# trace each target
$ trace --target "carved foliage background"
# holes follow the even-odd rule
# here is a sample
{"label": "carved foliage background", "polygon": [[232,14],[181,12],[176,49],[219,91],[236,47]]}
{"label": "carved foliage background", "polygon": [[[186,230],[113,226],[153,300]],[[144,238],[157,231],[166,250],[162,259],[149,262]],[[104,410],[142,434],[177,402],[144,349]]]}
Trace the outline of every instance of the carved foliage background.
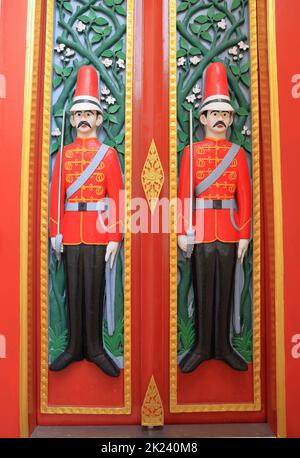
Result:
{"label": "carved foliage background", "polygon": [[[193,141],[199,141],[204,137],[199,121],[199,108],[201,104],[203,80],[205,76],[205,70],[210,62],[224,62],[227,70],[230,94],[235,111],[234,121],[230,134],[230,140],[243,146],[247,154],[251,170],[251,153],[252,149],[251,138],[250,72],[248,5],[248,0],[177,0],[177,100],[178,122],[178,170],[179,168],[184,147],[189,143],[189,110],[193,109],[194,126]],[[178,264],[179,273],[178,296],[178,351],[180,356],[191,348],[195,340],[193,295],[191,285],[191,275],[190,262],[185,259],[179,249]],[[244,278],[241,301],[241,333],[233,336],[232,340],[235,347],[247,361],[252,362],[252,242],[244,265]]]}
{"label": "carved foliage background", "polygon": [[[54,27],[55,31],[53,55],[53,74],[51,136],[50,162],[53,168],[56,153],[60,147],[63,110],[71,108],[79,67],[86,65],[93,65],[100,75],[101,104],[103,111],[104,122],[99,137],[101,141],[115,148],[118,153],[122,171],[124,171],[124,137],[125,103],[126,49],[126,0],[55,0],[55,8]],[[49,260],[49,358],[52,362],[66,347],[68,337],[64,287],[64,274],[63,265],[58,263],[50,252]],[[123,356],[123,298],[122,263],[120,256],[117,260],[116,288],[115,297],[115,331],[112,337],[108,335],[106,322],[104,322],[104,337],[105,345],[115,357]],[[70,144],[75,137],[67,115],[64,145]]]}

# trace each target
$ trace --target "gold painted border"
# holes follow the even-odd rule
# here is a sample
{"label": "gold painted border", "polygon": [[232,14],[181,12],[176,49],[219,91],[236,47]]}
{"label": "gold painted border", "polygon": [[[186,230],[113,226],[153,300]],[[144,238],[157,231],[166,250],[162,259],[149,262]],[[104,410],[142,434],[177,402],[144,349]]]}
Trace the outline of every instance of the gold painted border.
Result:
{"label": "gold painted border", "polygon": [[86,414],[127,415],[131,414],[131,235],[128,230],[130,217],[132,154],[132,118],[133,76],[133,54],[134,0],[127,0],[127,32],[126,39],[127,43],[126,58],[127,65],[126,74],[125,132],[125,172],[126,206],[126,228],[124,248],[124,406],[115,408],[104,407],[48,406],[48,196],[50,129],[51,107],[52,69],[54,0],[47,0],[47,16],[46,39],[44,95],[43,134],[41,186],[41,255],[40,259],[41,267],[40,281],[41,287],[41,377],[40,395],[41,403],[41,413],[48,414]]}
{"label": "gold painted border", "polygon": [[22,153],[21,180],[20,217],[20,386],[19,390],[20,402],[20,416],[19,420],[20,428],[20,437],[25,438],[29,436],[28,389],[28,353],[29,337],[28,306],[30,301],[28,287],[32,279],[30,278],[31,272],[28,265],[30,249],[29,230],[28,226],[30,219],[32,199],[32,172],[35,168],[32,166],[35,140],[35,130],[37,107],[38,62],[41,10],[41,0],[32,0],[28,2],[27,13],[27,26],[25,76],[24,99],[23,130]]}
{"label": "gold painted border", "polygon": [[[258,74],[257,33],[257,18],[256,0],[250,0],[249,4],[251,71],[251,92],[253,147],[253,216],[254,220],[253,229],[253,338],[253,402],[248,403],[184,404],[177,404],[177,239],[175,231],[175,208],[171,205],[170,214],[171,227],[170,242],[170,367],[170,413],[245,411],[261,411],[261,353],[260,290],[261,237],[260,232],[260,178],[259,123]],[[169,9],[170,40],[169,44],[170,86],[170,188],[170,197],[171,201],[177,197],[177,130],[176,73],[177,69],[176,60],[176,0],[170,0]]]}
{"label": "gold painted border", "polygon": [[273,187],[274,199],[274,212],[275,260],[275,276],[276,280],[275,287],[276,338],[276,378],[277,400],[277,433],[278,437],[286,437],[286,396],[285,373],[285,351],[284,328],[284,276],[283,253],[283,233],[282,200],[281,163],[279,101],[277,65],[276,12],[276,7],[275,0],[267,0],[267,7],[268,31],[268,49],[269,71],[270,95],[271,134],[272,148]]}

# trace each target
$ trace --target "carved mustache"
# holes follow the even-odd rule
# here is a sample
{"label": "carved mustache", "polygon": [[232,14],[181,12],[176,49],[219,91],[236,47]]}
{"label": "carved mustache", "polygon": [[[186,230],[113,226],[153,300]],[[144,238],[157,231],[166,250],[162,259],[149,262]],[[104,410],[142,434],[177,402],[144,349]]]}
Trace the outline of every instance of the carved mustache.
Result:
{"label": "carved mustache", "polygon": [[86,121],[80,121],[77,127],[78,128],[79,128],[84,125],[85,125],[90,128],[91,128],[91,125]]}
{"label": "carved mustache", "polygon": [[221,124],[222,125],[226,128],[226,124],[222,121],[219,121],[215,123],[213,127],[215,127]]}

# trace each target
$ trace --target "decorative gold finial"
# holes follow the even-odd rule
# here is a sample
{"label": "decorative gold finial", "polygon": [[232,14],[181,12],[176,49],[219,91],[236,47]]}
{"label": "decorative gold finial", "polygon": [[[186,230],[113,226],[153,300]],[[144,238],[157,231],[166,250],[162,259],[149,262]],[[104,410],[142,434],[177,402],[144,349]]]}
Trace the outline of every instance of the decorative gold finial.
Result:
{"label": "decorative gold finial", "polygon": [[152,140],[151,144],[143,169],[141,178],[144,191],[152,214],[154,213],[158,200],[164,181],[164,172],[156,146],[154,140]]}
{"label": "decorative gold finial", "polygon": [[155,382],[154,376],[152,376],[143,402],[142,409],[142,426],[162,426],[164,423],[164,411],[162,402],[157,386]]}

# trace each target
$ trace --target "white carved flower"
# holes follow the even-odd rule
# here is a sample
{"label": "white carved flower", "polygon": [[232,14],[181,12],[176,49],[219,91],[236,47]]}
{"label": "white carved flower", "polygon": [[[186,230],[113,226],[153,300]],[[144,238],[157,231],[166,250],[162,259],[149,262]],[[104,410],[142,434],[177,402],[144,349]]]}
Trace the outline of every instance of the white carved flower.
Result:
{"label": "white carved flower", "polygon": [[196,98],[195,94],[192,94],[188,96],[187,95],[186,100],[190,103],[195,103],[193,102],[197,99]]}
{"label": "white carved flower", "polygon": [[60,56],[60,60],[63,61],[65,60],[65,57],[64,56]]}
{"label": "white carved flower", "polygon": [[177,64],[179,66],[184,66],[185,62],[186,62],[186,58],[184,57],[182,57],[178,59]]}
{"label": "white carved flower", "polygon": [[244,56],[245,55],[241,53],[240,55],[239,53],[239,59],[242,60]]}
{"label": "white carved flower", "polygon": [[116,99],[114,97],[110,96],[109,95],[106,99],[106,102],[110,105],[114,105],[116,101]]}
{"label": "white carved flower", "polygon": [[59,137],[61,134],[60,130],[58,129],[60,128],[58,128],[54,129],[51,133],[51,136],[55,137]]}
{"label": "white carved flower", "polygon": [[218,27],[223,30],[225,30],[227,27],[227,23],[225,19],[223,18],[222,20],[217,23]]}
{"label": "white carved flower", "polygon": [[103,95],[108,95],[110,94],[110,90],[105,86],[103,86],[101,92]]}
{"label": "white carved flower", "polygon": [[200,104],[198,103],[194,105],[196,106],[195,107],[196,109],[199,108]]}
{"label": "white carved flower", "polygon": [[233,58],[234,61],[237,61],[238,59],[237,55],[236,57],[235,55]]}
{"label": "white carved flower", "polygon": [[193,93],[196,94],[200,94],[201,90],[199,84],[196,84],[193,89]]}
{"label": "white carved flower", "polygon": [[246,51],[249,49],[249,44],[248,46],[245,42],[244,44],[244,41],[240,41],[238,44],[238,46],[241,50]]}
{"label": "white carved flower", "polygon": [[112,65],[113,61],[110,59],[108,58],[106,58],[103,60],[102,61],[106,68],[110,67]]}
{"label": "white carved flower", "polygon": [[197,65],[201,60],[201,58],[197,56],[194,56],[190,58],[190,62],[194,65]]}
{"label": "white carved flower", "polygon": [[248,127],[247,125],[244,125],[243,129],[241,133],[243,134],[241,135],[251,136],[251,131]]}
{"label": "white carved flower", "polygon": [[81,21],[77,21],[76,26],[77,31],[80,33],[81,33],[86,29],[86,25]]}
{"label": "white carved flower", "polygon": [[75,51],[69,48],[67,48],[65,52],[65,56],[68,57],[70,57],[74,55],[75,53]]}
{"label": "white carved flower", "polygon": [[64,51],[65,47],[65,44],[60,44],[58,45],[54,48],[56,52],[60,54],[60,53]]}
{"label": "white carved flower", "polygon": [[116,63],[119,68],[125,69],[125,62],[124,60],[119,58]]}
{"label": "white carved flower", "polygon": [[238,54],[238,47],[236,46],[233,47],[228,50],[228,52],[229,54],[235,56],[239,55]]}

